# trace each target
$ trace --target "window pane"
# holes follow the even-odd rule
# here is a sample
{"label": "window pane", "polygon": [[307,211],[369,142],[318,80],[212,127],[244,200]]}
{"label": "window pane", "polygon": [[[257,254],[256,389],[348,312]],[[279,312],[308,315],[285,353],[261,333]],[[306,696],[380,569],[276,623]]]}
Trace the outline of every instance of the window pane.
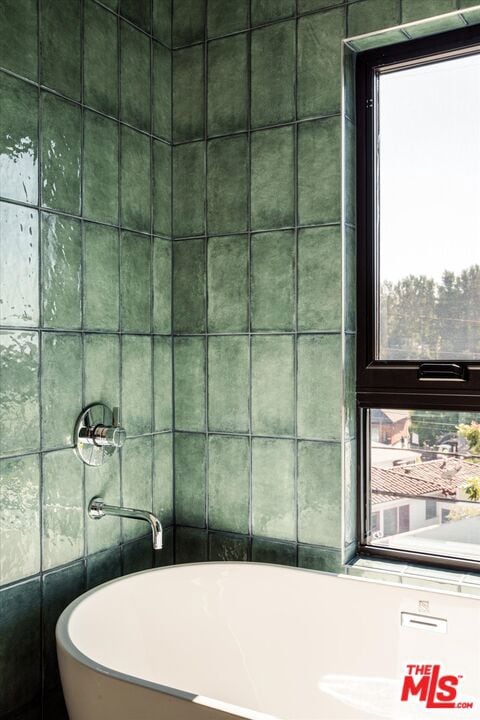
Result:
{"label": "window pane", "polygon": [[377,358],[387,360],[426,360],[471,359],[480,357],[480,204],[480,55],[476,54],[403,69],[380,73],[378,79],[377,124],[378,191],[377,218],[379,249],[379,332]]}
{"label": "window pane", "polygon": [[370,413],[370,481],[369,485],[370,511],[369,544],[426,553],[480,559],[480,413],[448,411],[372,409]]}

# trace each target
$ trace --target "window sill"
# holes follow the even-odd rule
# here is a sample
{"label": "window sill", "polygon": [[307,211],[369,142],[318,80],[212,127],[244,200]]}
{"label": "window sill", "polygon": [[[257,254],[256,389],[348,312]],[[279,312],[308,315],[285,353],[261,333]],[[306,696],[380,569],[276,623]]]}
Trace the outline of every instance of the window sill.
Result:
{"label": "window sill", "polygon": [[380,582],[396,583],[412,587],[419,587],[429,590],[438,590],[451,593],[460,593],[480,597],[480,574],[455,572],[422,567],[410,564],[406,564],[363,558],[356,558],[345,569],[348,576],[361,577]]}

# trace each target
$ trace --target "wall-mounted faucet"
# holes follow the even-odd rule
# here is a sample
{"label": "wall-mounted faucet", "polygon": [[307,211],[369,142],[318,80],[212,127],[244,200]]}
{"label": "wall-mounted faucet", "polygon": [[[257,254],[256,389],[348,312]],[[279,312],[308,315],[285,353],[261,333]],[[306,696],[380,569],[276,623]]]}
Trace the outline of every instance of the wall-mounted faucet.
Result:
{"label": "wall-mounted faucet", "polygon": [[150,524],[152,532],[153,547],[156,551],[162,549],[163,541],[163,533],[162,526],[159,519],[154,515],[148,511],[139,510],[135,509],[109,505],[105,503],[104,499],[100,497],[93,497],[90,502],[88,508],[89,517],[96,520],[103,518],[107,515],[127,518],[144,520]]}

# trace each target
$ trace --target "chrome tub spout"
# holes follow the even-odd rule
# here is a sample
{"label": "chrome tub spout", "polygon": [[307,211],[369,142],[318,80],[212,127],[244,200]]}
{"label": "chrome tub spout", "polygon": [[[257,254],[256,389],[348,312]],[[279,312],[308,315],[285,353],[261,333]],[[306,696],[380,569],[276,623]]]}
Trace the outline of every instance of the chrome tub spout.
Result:
{"label": "chrome tub spout", "polygon": [[127,518],[143,520],[149,523],[151,527],[152,533],[153,548],[156,550],[162,549],[163,543],[163,532],[160,520],[152,513],[148,511],[141,510],[110,505],[106,504],[102,497],[95,497],[91,499],[88,508],[88,513],[90,518],[98,520],[108,515]]}

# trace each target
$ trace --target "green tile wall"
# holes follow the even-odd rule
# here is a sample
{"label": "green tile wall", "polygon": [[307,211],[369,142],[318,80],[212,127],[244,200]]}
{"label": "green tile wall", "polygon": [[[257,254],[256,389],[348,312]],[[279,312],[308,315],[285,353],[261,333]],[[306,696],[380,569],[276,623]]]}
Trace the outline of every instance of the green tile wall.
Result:
{"label": "green tile wall", "polygon": [[[50,0],[6,0],[0,3],[0,656],[0,717],[63,719],[65,715],[56,664],[54,629],[59,612],[80,593],[118,575],[173,561],[174,492],[173,488],[172,289],[171,9],[169,0],[142,1]],[[72,448],[75,419],[84,406],[96,401],[121,406],[128,437],[125,448],[101,468],[84,467]],[[97,524],[86,517],[86,502],[98,493],[114,504],[132,505],[157,511],[165,528],[165,550],[155,558],[145,525],[109,518]]]}
{"label": "green tile wall", "polygon": [[[227,559],[279,562],[322,570],[340,570],[355,552],[355,429],[354,406],[355,301],[355,232],[354,115],[351,92],[343,98],[343,39],[462,7],[455,0],[173,0],[173,311],[175,439],[176,562]],[[379,43],[408,38],[407,34],[395,29]],[[459,15],[449,26],[468,22]],[[445,30],[445,19],[434,26]],[[410,36],[422,30],[410,27]]]}
{"label": "green tile wall", "polygon": [[[0,718],[66,718],[58,684],[54,643],[54,625],[61,610],[82,591],[125,573],[173,561],[248,560],[338,571],[355,548],[354,295],[355,211],[352,95],[346,95],[342,119],[341,39],[477,4],[472,0],[4,0],[0,4],[0,544]],[[81,407],[96,400],[121,406],[129,437],[124,451],[101,469],[84,468],[72,453],[73,424]],[[158,512],[166,527],[164,552],[153,558],[149,539],[138,526],[112,518],[97,524],[85,518],[85,502],[99,492],[115,503],[139,504]],[[460,17],[408,33],[433,32],[468,22]],[[344,125],[347,169],[342,196],[342,129]],[[408,38],[396,29],[378,42]]]}

